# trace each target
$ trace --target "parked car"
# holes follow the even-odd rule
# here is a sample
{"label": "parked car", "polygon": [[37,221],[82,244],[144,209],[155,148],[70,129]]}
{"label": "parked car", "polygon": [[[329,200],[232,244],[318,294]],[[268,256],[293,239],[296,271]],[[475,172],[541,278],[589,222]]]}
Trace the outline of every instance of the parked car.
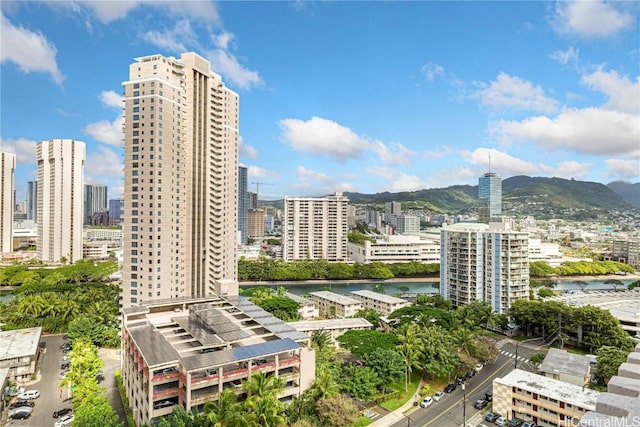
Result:
{"label": "parked car", "polygon": [[457,377],[455,381],[455,382],[457,385],[461,385],[465,382],[465,378],[463,377]]}
{"label": "parked car", "polygon": [[67,407],[68,408],[65,408],[59,409],[53,412],[53,418],[58,418],[71,413],[72,411],[72,409]]}
{"label": "parked car", "polygon": [[488,404],[488,402],[484,399],[479,399],[477,400],[476,400],[473,406],[477,409],[481,409],[485,408]]}
{"label": "parked car", "polygon": [[35,402],[26,400],[18,400],[10,404],[9,409],[13,409],[21,407],[33,407],[35,406]]}
{"label": "parked car", "polygon": [[164,400],[162,401],[154,402],[154,409],[158,409],[174,405],[175,404],[173,401],[169,400]]}
{"label": "parked car", "polygon": [[480,363],[478,364],[474,367],[474,370],[478,372],[482,370],[483,368],[483,364]]}
{"label": "parked car", "polygon": [[433,400],[437,402],[438,401],[444,396],[444,392],[442,391],[437,391],[433,396]]}
{"label": "parked car", "polygon": [[21,407],[10,410],[8,416],[9,419],[26,419],[30,417],[32,413],[33,409],[31,407],[25,406]]}
{"label": "parked car", "polygon": [[60,379],[64,379],[69,372],[70,372],[69,370],[65,370],[61,372],[60,371],[59,377]]}
{"label": "parked car", "polygon": [[451,383],[446,386],[444,391],[447,393],[451,393],[452,392],[456,389],[456,385],[455,383]]}
{"label": "parked car", "polygon": [[489,422],[495,422],[499,417],[500,419],[500,415],[497,414],[492,412],[488,412],[485,417],[485,420]]}
{"label": "parked car", "polygon": [[509,427],[520,427],[523,423],[524,421],[520,419],[516,418],[512,418],[509,423]]}
{"label": "parked car", "polygon": [[473,369],[469,371],[468,371],[465,376],[468,379],[470,379],[476,375],[476,371]]}
{"label": "parked car", "polygon": [[40,396],[40,392],[37,390],[27,390],[17,396],[18,401],[19,400],[27,400],[36,399]]}
{"label": "parked car", "polygon": [[433,402],[433,398],[429,396],[428,396],[423,399],[423,400],[420,404],[420,405],[422,408],[426,408],[430,406]]}
{"label": "parked car", "polygon": [[60,367],[61,370],[68,370],[70,366],[70,363],[69,362],[65,362],[61,364]]}
{"label": "parked car", "polygon": [[63,427],[68,426],[72,424],[74,419],[74,415],[66,415],[61,418],[57,421],[55,422],[54,427]]}
{"label": "parked car", "polygon": [[526,421],[520,426],[523,427],[537,427],[536,423],[535,423],[531,421]]}
{"label": "parked car", "polygon": [[485,393],[485,400],[489,401],[487,402],[492,402],[493,398],[493,393],[492,391],[488,391],[486,392]]}
{"label": "parked car", "polygon": [[494,422],[497,426],[501,427],[505,427],[506,426],[508,422],[506,418],[502,417],[498,417]]}

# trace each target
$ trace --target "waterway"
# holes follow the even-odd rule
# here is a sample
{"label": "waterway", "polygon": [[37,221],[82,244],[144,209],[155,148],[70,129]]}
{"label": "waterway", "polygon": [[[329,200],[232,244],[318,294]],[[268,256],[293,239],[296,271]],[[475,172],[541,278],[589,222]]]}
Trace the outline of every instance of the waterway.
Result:
{"label": "waterway", "polygon": [[[361,282],[346,281],[296,282],[271,282],[244,284],[240,282],[240,287],[245,289],[258,285],[273,288],[284,286],[288,291],[297,295],[305,295],[310,292],[326,290],[341,294],[348,294],[352,291],[361,290],[372,290],[380,284],[387,295],[397,295],[434,294],[439,292],[439,281],[429,280],[403,281],[386,280],[378,282],[373,281]],[[614,286],[610,283],[604,283],[611,278],[605,279],[565,279],[555,280],[555,290],[570,292],[571,291],[614,290]],[[625,279],[622,275],[619,279],[623,286],[617,285],[618,290],[624,288],[638,278]]]}

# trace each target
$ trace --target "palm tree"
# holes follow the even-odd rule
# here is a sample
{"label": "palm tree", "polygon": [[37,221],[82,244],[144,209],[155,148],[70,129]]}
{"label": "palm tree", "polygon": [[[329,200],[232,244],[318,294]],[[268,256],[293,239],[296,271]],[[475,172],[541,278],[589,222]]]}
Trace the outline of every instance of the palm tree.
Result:
{"label": "palm tree", "polygon": [[311,333],[311,346],[319,352],[321,352],[326,349],[332,347],[332,341],[331,334],[327,331],[323,329],[319,329],[321,330],[316,330]]}
{"label": "palm tree", "polygon": [[245,408],[247,411],[246,417],[247,417],[249,426],[254,427],[278,427],[287,425],[287,418],[284,411],[285,408],[283,403],[281,402],[274,396],[261,397],[257,395],[255,395],[248,398],[245,402]]}
{"label": "palm tree", "polygon": [[247,427],[248,424],[243,415],[242,405],[237,402],[237,396],[234,390],[230,389],[225,389],[220,395],[219,399],[205,404],[203,413],[204,423],[204,427]]}
{"label": "palm tree", "polygon": [[324,368],[320,365],[317,371],[314,383],[311,389],[316,400],[338,396],[340,390],[339,385],[332,374],[332,371],[328,368]]}
{"label": "palm tree", "polygon": [[405,380],[405,393],[408,389],[408,382],[413,368],[419,368],[420,366],[419,361],[421,356],[420,345],[420,339],[418,333],[418,329],[415,324],[405,323],[397,330],[398,346],[397,344],[396,349],[403,358],[406,367]]}
{"label": "palm tree", "polygon": [[251,375],[242,385],[243,389],[247,392],[248,397],[255,396],[266,398],[268,397],[275,396],[284,389],[284,385],[281,379],[273,375],[268,375],[261,371]]}
{"label": "palm tree", "polygon": [[477,352],[476,333],[466,328],[459,328],[454,334],[456,342],[458,346],[458,350],[464,352],[467,356],[471,356]]}

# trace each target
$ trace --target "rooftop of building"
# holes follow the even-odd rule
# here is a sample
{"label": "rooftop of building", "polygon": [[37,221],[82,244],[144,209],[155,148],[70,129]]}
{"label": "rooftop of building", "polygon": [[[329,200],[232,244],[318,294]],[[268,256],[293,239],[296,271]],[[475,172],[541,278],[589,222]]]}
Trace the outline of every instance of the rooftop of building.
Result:
{"label": "rooftop of building", "polygon": [[587,410],[591,410],[595,409],[597,399],[600,393],[593,390],[562,381],[557,380],[519,369],[515,369],[504,377],[493,380],[498,383],[528,391],[537,393],[550,398],[577,406]]}
{"label": "rooftop of building", "polygon": [[139,349],[150,368],[174,365],[179,362],[189,371],[241,361],[299,348],[302,341],[307,342],[309,337],[242,297],[232,297],[226,298],[213,296],[204,298],[183,298],[151,302],[149,305],[131,307],[124,310],[124,328]]}
{"label": "rooftop of building", "polygon": [[551,348],[539,368],[540,371],[547,373],[556,373],[587,378],[590,374],[590,370],[591,364],[596,362],[595,356],[589,356],[574,354],[561,349]]}
{"label": "rooftop of building", "polygon": [[372,328],[373,326],[370,322],[363,318],[347,318],[345,319],[336,319],[314,320],[306,321],[290,322],[287,324],[299,331],[332,330],[341,329]]}
{"label": "rooftop of building", "polygon": [[640,288],[618,292],[612,291],[592,291],[568,293],[544,299],[548,301],[557,301],[573,307],[581,307],[589,305],[599,307],[607,310],[616,318],[627,321],[640,323]]}
{"label": "rooftop of building", "polygon": [[312,305],[313,303],[311,300],[290,292],[286,292],[286,296],[303,306]]}
{"label": "rooftop of building", "polygon": [[388,295],[368,290],[359,290],[357,291],[350,291],[351,294],[375,300],[383,303],[390,304],[396,304],[409,303],[406,300]]}
{"label": "rooftop of building", "polygon": [[35,355],[39,344],[42,331],[42,327],[37,327],[33,328],[4,331],[0,331],[0,360],[7,360],[26,357],[31,357]]}
{"label": "rooftop of building", "polygon": [[359,300],[343,295],[328,291],[317,291],[313,292],[310,292],[309,295],[324,299],[340,305],[358,305],[362,303]]}

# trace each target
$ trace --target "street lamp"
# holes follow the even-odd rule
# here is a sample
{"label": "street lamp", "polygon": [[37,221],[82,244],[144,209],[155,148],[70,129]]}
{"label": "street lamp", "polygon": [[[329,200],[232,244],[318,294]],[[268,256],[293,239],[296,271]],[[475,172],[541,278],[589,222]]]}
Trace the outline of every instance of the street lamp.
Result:
{"label": "street lamp", "polygon": [[462,383],[461,386],[463,390],[463,427],[466,427],[466,387],[465,383]]}

